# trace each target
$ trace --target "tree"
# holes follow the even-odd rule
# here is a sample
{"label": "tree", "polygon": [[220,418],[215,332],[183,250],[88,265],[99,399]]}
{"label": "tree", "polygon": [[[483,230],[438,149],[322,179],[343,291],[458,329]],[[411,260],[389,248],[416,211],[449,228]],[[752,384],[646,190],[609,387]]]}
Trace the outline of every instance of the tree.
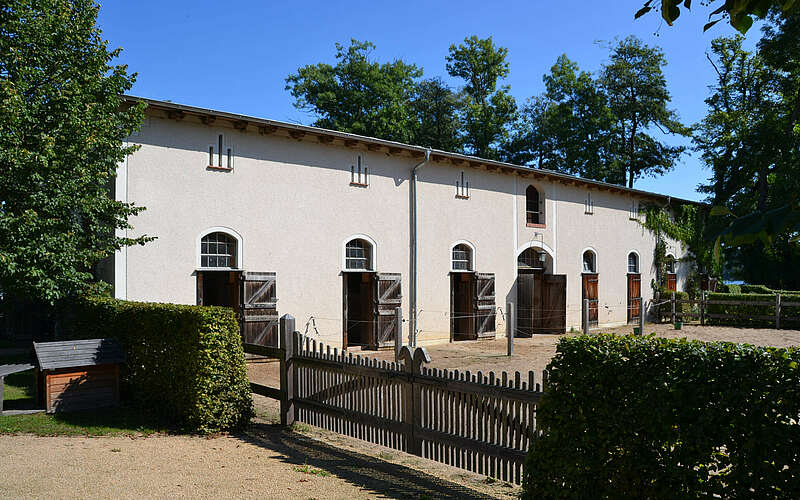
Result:
{"label": "tree", "polygon": [[286,88],[296,100],[294,104],[297,108],[309,111],[317,116],[314,126],[402,142],[412,142],[414,135],[414,120],[411,104],[416,88],[416,80],[422,76],[422,70],[398,60],[381,64],[370,59],[370,52],[376,48],[372,43],[353,40],[348,48],[336,43],[336,66],[325,63],[304,66],[286,79]]}
{"label": "tree", "polygon": [[[704,32],[726,17],[732,26],[743,34],[749,30],[753,23],[754,19],[764,19],[770,11],[779,11],[787,14],[796,13],[800,4],[795,0],[720,0],[716,2],[710,1],[702,2],[701,6],[708,7],[713,5],[717,7],[709,14],[709,22],[704,25]],[[634,16],[638,18],[654,10],[660,11],[663,18],[671,27],[681,14],[681,4],[687,10],[691,9],[692,0],[668,0],[660,2],[660,8],[654,5],[654,0],[647,0]],[[717,16],[716,20],[711,18]]]}
{"label": "tree", "polygon": [[484,39],[473,36],[468,38],[460,45],[451,45],[447,59],[446,69],[450,75],[465,80],[465,85],[461,93],[462,103],[462,124],[465,144],[473,155],[483,158],[492,159],[498,158],[500,145],[507,139],[509,128],[515,119],[516,105],[508,86],[498,87],[498,81],[509,74],[509,65],[506,60],[508,49],[501,47],[495,47],[491,37]]}
{"label": "tree", "polygon": [[578,66],[565,55],[561,55],[552,67],[550,73],[543,77],[546,89],[544,97],[547,103],[546,111],[541,115],[541,134],[547,138],[542,142],[548,147],[541,163],[543,167],[592,179],[616,183],[624,183],[625,179],[624,173],[609,171],[609,144],[610,132],[614,126],[614,121],[604,93],[590,73],[579,70]]}
{"label": "tree", "polygon": [[413,143],[451,152],[460,152],[463,147],[460,135],[460,125],[458,120],[459,104],[458,96],[439,78],[419,81],[411,106],[415,124]]}
{"label": "tree", "polygon": [[51,302],[86,289],[92,280],[92,267],[125,245],[142,244],[152,238],[123,238],[115,236],[115,230],[129,228],[128,218],[140,212],[143,208],[111,199],[109,187],[115,178],[117,165],[135,150],[123,142],[143,121],[143,106],[122,109],[120,95],[131,88],[135,75],[129,75],[125,65],[110,65],[121,49],[109,50],[96,25],[98,7],[90,0],[8,0],[0,8],[0,288],[16,297]]}
{"label": "tree", "polygon": [[651,135],[651,126],[665,133],[689,135],[689,130],[680,123],[675,112],[667,108],[671,99],[662,70],[666,63],[663,53],[660,49],[647,46],[636,37],[630,36],[613,47],[610,60],[601,70],[599,81],[607,97],[608,107],[616,122],[611,138],[614,159],[611,168],[627,172],[627,185],[632,188],[636,179],[644,175],[660,175],[672,169],[685,148],[680,146],[668,146]]}
{"label": "tree", "polygon": [[800,286],[800,253],[794,241],[800,229],[800,207],[795,196],[800,186],[797,171],[800,149],[800,131],[795,130],[797,117],[793,117],[797,96],[793,85],[800,73],[797,69],[800,57],[790,49],[799,42],[789,37],[783,38],[784,29],[788,33],[797,28],[788,23],[779,23],[766,28],[757,53],[751,53],[742,48],[742,38],[720,38],[713,41],[711,62],[717,72],[717,81],[706,100],[708,112],[697,128],[695,147],[712,171],[711,183],[701,187],[701,191],[708,193],[718,219],[717,256],[724,250],[726,260],[732,264],[736,277],[752,283],[760,283],[779,288]]}

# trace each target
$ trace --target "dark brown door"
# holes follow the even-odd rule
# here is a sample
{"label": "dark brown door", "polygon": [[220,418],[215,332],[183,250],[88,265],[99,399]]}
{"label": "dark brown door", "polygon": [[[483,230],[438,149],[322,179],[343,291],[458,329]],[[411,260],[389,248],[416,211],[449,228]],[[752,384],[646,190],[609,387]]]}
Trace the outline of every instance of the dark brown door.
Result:
{"label": "dark brown door", "polygon": [[244,272],[241,276],[241,333],[245,343],[279,347],[278,330],[278,320],[276,290],[276,272]]}
{"label": "dark brown door", "polygon": [[670,291],[677,291],[677,275],[674,273],[668,273],[667,276],[667,290]]}
{"label": "dark brown door", "polygon": [[[589,327],[598,325],[598,274],[594,274],[584,273],[582,276],[583,283],[582,290],[582,299],[588,299],[589,301]],[[582,307],[585,307],[585,300],[582,300]]]}
{"label": "dark brown door", "polygon": [[488,273],[475,273],[474,288],[475,334],[477,338],[493,338],[495,335],[495,319],[496,315],[495,298],[495,278],[494,274]]}
{"label": "dark brown door", "polygon": [[373,326],[375,322],[373,296],[375,291],[374,286],[374,273],[346,272],[343,276],[343,344],[345,348],[354,346],[369,347],[375,344],[373,337]]}
{"label": "dark brown door", "polygon": [[370,342],[370,347],[379,348],[393,346],[399,330],[396,317],[396,308],[401,307],[402,300],[401,289],[401,273],[377,273],[375,280],[374,306],[375,330],[374,341]]}
{"label": "dark brown door", "polygon": [[541,270],[526,270],[520,269],[517,280],[517,330],[514,336],[529,337],[536,333],[541,324],[542,314],[542,274]]}
{"label": "dark brown door", "polygon": [[239,271],[196,271],[197,285],[197,305],[212,306],[230,307],[238,312],[240,308],[239,291],[238,283],[239,277]]}
{"label": "dark brown door", "polygon": [[628,295],[627,306],[628,313],[627,317],[628,323],[639,319],[641,308],[641,279],[640,274],[629,273],[627,276],[628,283],[627,287]]}
{"label": "dark brown door", "polygon": [[554,275],[544,274],[542,277],[542,315],[540,333],[560,334],[565,333],[566,329],[566,275]]}
{"label": "dark brown door", "polygon": [[451,280],[451,294],[450,321],[451,341],[456,340],[468,340],[475,339],[475,306],[473,298],[474,290],[474,274],[470,272],[454,272],[450,274]]}

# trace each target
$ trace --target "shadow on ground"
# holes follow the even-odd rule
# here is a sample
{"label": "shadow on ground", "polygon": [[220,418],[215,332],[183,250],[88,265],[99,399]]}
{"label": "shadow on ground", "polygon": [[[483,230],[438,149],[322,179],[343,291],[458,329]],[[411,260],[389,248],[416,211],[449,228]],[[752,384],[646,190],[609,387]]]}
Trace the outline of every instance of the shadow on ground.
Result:
{"label": "shadow on ground", "polygon": [[491,499],[492,497],[465,487],[405,466],[384,461],[377,458],[351,451],[338,448],[333,445],[309,438],[280,426],[260,423],[254,423],[247,431],[234,435],[241,440],[285,455],[284,462],[300,465],[307,464],[312,467],[318,468],[367,490],[392,498],[448,498],[471,499]]}

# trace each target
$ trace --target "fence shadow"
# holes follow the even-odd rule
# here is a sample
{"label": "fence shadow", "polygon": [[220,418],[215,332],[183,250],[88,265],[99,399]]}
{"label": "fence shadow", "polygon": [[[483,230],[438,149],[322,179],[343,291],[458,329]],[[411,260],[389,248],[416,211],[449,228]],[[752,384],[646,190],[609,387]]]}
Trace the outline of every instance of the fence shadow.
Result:
{"label": "fence shadow", "polygon": [[254,422],[246,431],[233,435],[238,439],[282,454],[285,462],[298,465],[305,464],[320,469],[370,491],[393,498],[448,498],[471,499],[490,499],[494,497],[448,481],[409,467],[384,461],[378,458],[347,450],[287,430],[281,426]]}

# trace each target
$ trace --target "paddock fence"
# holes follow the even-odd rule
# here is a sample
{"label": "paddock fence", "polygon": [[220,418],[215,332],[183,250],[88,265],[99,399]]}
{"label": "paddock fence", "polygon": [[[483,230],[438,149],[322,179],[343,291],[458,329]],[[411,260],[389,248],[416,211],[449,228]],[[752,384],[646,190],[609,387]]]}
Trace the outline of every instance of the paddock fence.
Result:
{"label": "paddock fence", "polygon": [[[800,301],[784,301],[780,293],[775,294],[774,299],[768,300],[734,300],[709,298],[706,292],[702,292],[700,296],[694,299],[679,299],[676,294],[672,293],[665,298],[661,296],[654,304],[658,321],[662,322],[666,321],[675,322],[699,321],[700,325],[715,324],[723,325],[728,324],[739,325],[758,322],[770,325],[777,329],[800,326]],[[755,314],[745,311],[736,311],[741,306],[770,314]]]}
{"label": "paddock fence", "polygon": [[294,330],[294,318],[285,314],[280,320],[280,348],[245,344],[245,352],[280,359],[281,381],[279,389],[251,383],[252,392],[281,401],[281,423],[285,425],[301,422],[508,482],[521,483],[522,467],[536,428],[535,414],[546,378],[546,372],[538,380],[534,373],[476,372],[429,368],[424,365],[431,360],[424,348],[404,346],[396,352],[396,361],[392,362],[358,355],[325,345]]}

